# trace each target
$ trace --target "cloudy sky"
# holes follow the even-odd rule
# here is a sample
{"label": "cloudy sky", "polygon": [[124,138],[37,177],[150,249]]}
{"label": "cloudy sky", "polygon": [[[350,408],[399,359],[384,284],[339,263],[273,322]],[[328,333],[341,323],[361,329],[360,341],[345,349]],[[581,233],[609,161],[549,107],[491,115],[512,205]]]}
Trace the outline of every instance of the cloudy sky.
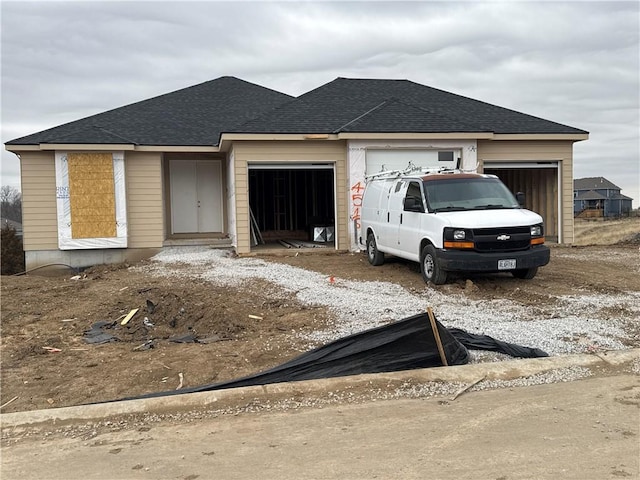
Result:
{"label": "cloudy sky", "polygon": [[[472,2],[389,2],[367,1],[343,2],[173,2],[125,1],[15,2],[1,1],[2,56],[2,142],[87,116],[222,76],[234,76],[295,96],[339,77],[406,79],[590,131],[590,139],[574,145],[574,177],[604,176],[623,189],[622,193],[634,198],[634,208],[640,199],[640,92],[640,2],[548,1]],[[19,163],[15,155],[2,150],[2,184],[19,187]]]}

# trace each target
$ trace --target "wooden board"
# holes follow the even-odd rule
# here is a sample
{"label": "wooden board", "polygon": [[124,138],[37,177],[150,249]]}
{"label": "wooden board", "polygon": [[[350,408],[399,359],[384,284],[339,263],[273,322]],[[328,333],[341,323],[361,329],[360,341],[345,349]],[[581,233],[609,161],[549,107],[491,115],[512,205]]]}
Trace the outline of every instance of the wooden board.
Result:
{"label": "wooden board", "polygon": [[112,153],[69,153],[68,158],[68,167],[72,238],[76,239],[87,238],[108,238],[117,236],[114,174]]}

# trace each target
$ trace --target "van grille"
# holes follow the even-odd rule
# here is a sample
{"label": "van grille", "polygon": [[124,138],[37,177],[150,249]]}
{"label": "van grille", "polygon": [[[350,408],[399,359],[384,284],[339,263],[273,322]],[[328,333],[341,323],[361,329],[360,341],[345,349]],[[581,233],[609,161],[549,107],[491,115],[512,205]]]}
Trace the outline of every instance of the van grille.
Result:
{"label": "van grille", "polygon": [[[473,230],[475,246],[476,250],[482,252],[507,252],[512,251],[525,250],[529,248],[531,236],[529,226],[521,227],[490,228]],[[510,237],[499,240],[498,237]]]}

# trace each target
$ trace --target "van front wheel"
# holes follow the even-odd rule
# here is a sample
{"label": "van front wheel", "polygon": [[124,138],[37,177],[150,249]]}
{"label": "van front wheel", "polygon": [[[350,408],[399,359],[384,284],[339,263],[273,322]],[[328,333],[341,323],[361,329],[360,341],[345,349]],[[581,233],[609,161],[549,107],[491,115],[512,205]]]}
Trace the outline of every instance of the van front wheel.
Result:
{"label": "van front wheel", "polygon": [[538,269],[538,267],[534,267],[532,268],[526,269],[522,269],[514,270],[511,272],[514,277],[520,279],[525,279],[527,280],[532,279],[536,276]]}
{"label": "van front wheel", "polygon": [[378,250],[374,234],[370,233],[367,238],[367,244],[366,242],[367,252],[367,257],[370,264],[374,266],[378,266],[384,264],[384,253]]}
{"label": "van front wheel", "polygon": [[430,282],[436,285],[440,285],[445,283],[447,278],[447,272],[440,268],[435,248],[431,245],[426,245],[421,252],[421,261],[420,261],[422,277],[426,283]]}

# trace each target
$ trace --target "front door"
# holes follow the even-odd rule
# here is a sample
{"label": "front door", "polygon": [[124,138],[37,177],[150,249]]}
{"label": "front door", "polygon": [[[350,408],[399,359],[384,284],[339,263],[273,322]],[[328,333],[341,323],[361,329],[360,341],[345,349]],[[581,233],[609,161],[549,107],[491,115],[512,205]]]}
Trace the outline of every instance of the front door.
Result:
{"label": "front door", "polygon": [[170,160],[170,169],[171,211],[172,233],[203,233],[222,232],[223,207],[222,188],[221,161],[212,160]]}

